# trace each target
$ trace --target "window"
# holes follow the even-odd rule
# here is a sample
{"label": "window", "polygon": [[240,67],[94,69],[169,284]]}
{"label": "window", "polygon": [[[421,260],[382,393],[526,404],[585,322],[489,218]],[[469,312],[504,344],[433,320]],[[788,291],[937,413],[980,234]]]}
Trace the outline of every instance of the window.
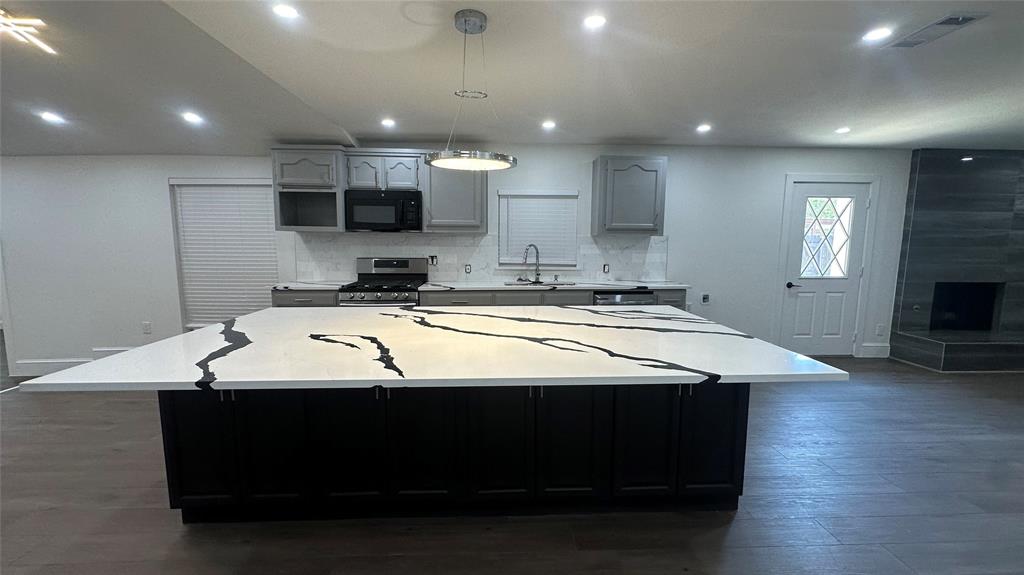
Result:
{"label": "window", "polygon": [[177,246],[185,328],[194,329],[263,309],[271,305],[270,287],[278,281],[275,225],[272,187],[267,180],[211,180],[207,182],[190,180],[186,183],[172,181],[172,191],[175,203]]}
{"label": "window", "polygon": [[577,212],[578,190],[530,189],[526,190],[499,190],[499,264],[522,264],[524,249],[533,242],[539,249],[542,265],[576,266],[577,262]]}
{"label": "window", "polygon": [[854,200],[850,197],[808,197],[806,203],[800,278],[848,278],[849,243]]}

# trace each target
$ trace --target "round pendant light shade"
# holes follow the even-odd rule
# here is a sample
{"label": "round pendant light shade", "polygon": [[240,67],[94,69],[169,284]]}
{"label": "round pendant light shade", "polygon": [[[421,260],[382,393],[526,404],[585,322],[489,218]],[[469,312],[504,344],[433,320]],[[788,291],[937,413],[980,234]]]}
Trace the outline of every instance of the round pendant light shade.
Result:
{"label": "round pendant light shade", "polygon": [[499,153],[482,151],[448,150],[433,152],[427,155],[426,164],[435,167],[445,169],[473,171],[487,171],[508,169],[516,166],[518,160],[513,156]]}

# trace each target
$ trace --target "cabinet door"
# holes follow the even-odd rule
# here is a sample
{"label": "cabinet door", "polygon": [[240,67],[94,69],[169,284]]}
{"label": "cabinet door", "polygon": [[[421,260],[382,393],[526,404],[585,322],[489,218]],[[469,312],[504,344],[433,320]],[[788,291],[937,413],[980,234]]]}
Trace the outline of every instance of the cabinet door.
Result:
{"label": "cabinet door", "polygon": [[538,291],[514,291],[510,290],[506,291],[502,290],[494,293],[494,305],[505,305],[509,306],[524,305],[542,305],[542,292]]}
{"label": "cabinet door", "polygon": [[367,499],[375,499],[385,494],[387,487],[387,452],[384,392],[379,388],[366,389],[338,389],[312,390],[308,392],[308,407],[311,450],[313,454],[316,496],[341,504]]}
{"label": "cabinet door", "polygon": [[486,221],[487,203],[487,177],[485,172],[462,171],[431,168],[429,190],[425,192],[425,229],[439,231],[457,231],[479,233],[485,233],[487,229]]}
{"label": "cabinet door", "polygon": [[679,385],[616,385],[614,403],[615,421],[613,479],[613,494],[618,497],[666,496],[676,493],[679,426],[679,415],[681,402]]}
{"label": "cabinet door", "polygon": [[172,508],[191,508],[233,504],[238,502],[238,467],[232,404],[220,391],[159,391],[161,424],[163,433],[169,492]]}
{"label": "cabinet door", "polygon": [[608,495],[610,486],[613,386],[545,386],[536,388],[537,402],[537,441],[538,457],[537,464],[538,496],[544,498],[566,498],[575,497],[602,498]]}
{"label": "cabinet door", "polygon": [[544,305],[593,305],[593,292],[580,290],[558,290],[554,291],[547,291],[543,292],[542,301]]}
{"label": "cabinet door", "polygon": [[369,156],[349,156],[347,159],[348,171],[348,189],[382,189],[384,181],[383,178],[383,165],[382,158]]}
{"label": "cabinet door", "polygon": [[686,301],[686,290],[658,290],[655,292],[659,306],[660,305],[668,305],[673,306],[685,311]]}
{"label": "cabinet door", "polygon": [[305,394],[303,390],[245,390],[233,392],[238,430],[237,438],[241,462],[243,498],[251,502],[288,504],[297,502],[309,493],[308,479],[311,475],[308,466],[310,458],[307,448],[308,439]]}
{"label": "cabinet door", "polygon": [[390,189],[413,190],[419,189],[419,175],[420,157],[385,157],[383,161],[384,163],[385,188]]}
{"label": "cabinet door", "polygon": [[452,388],[402,388],[387,390],[387,429],[391,495],[401,498],[433,498],[454,496],[460,493],[462,475],[456,390]]}
{"label": "cabinet door", "polygon": [[467,427],[467,441],[466,466],[470,496],[477,499],[524,498],[531,496],[534,490],[534,410],[533,393],[530,387],[466,388],[465,409]]}
{"label": "cabinet door", "polygon": [[663,159],[627,158],[608,158],[605,167],[604,184],[606,188],[604,200],[605,211],[604,216],[605,229],[609,231],[645,231],[659,233],[662,228],[666,170],[667,161]]}
{"label": "cabinet door", "polygon": [[679,464],[680,494],[709,494],[738,495],[742,494],[749,394],[749,384],[697,384],[684,386],[680,460]]}
{"label": "cabinet door", "polygon": [[275,184],[282,187],[305,187],[328,188],[334,187],[337,182],[336,171],[336,153],[331,151],[308,151],[297,150],[293,151],[274,151],[273,155],[275,167]]}

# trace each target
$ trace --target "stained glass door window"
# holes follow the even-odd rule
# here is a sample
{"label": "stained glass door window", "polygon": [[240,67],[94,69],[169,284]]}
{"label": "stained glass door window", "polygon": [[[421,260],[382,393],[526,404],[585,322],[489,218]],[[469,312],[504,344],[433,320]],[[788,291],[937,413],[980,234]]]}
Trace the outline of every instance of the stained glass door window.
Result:
{"label": "stained glass door window", "polygon": [[806,203],[800,278],[848,278],[849,244],[854,202],[853,197],[808,197]]}

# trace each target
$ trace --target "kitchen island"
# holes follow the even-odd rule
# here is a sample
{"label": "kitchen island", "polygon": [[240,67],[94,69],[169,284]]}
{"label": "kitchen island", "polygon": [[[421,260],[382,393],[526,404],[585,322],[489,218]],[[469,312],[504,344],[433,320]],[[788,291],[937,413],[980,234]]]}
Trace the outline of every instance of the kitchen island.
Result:
{"label": "kitchen island", "polygon": [[271,308],[22,383],[23,391],[158,390],[171,505],[188,521],[282,517],[321,517],[353,514],[545,511],[646,506],[671,507],[689,505],[735,508],[742,491],[749,388],[750,384],[847,379],[847,373],[669,306]]}

